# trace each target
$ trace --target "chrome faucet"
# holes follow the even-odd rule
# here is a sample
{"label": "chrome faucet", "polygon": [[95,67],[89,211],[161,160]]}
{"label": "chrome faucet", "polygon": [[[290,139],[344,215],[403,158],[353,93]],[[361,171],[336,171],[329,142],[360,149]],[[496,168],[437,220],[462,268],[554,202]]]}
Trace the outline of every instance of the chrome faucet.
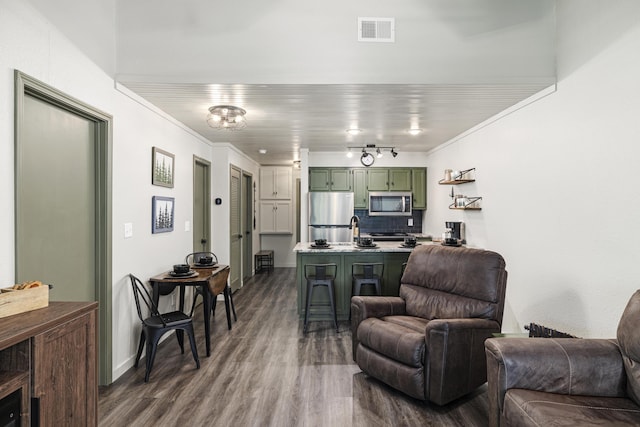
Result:
{"label": "chrome faucet", "polygon": [[353,215],[350,220],[348,229],[352,229],[354,224],[357,228],[357,233],[356,240],[357,244],[360,244],[360,230],[359,223],[360,219],[357,215]]}

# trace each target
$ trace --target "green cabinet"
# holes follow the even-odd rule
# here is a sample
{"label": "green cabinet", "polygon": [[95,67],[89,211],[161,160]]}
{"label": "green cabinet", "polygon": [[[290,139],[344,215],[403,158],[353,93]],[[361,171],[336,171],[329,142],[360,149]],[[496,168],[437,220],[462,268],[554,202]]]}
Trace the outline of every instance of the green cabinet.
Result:
{"label": "green cabinet", "polygon": [[359,209],[368,209],[368,201],[367,178],[367,170],[362,168],[360,169],[353,169],[353,181],[354,203],[354,208]]}
{"label": "green cabinet", "polygon": [[309,168],[309,191],[352,191],[352,177],[351,170],[347,168]]}
{"label": "green cabinet", "polygon": [[[358,262],[384,262],[384,269],[382,287],[382,295],[387,296],[398,296],[402,267],[402,263],[406,262],[411,252],[377,252],[355,251],[351,252],[297,253],[297,269],[296,273],[298,286],[297,301],[298,314],[300,318],[304,318],[307,287],[304,272],[304,266],[310,264],[316,264],[333,263],[337,264],[337,272],[335,280],[335,291],[336,309],[338,320],[348,320],[350,313],[350,303],[352,292],[352,280],[351,275],[352,264]],[[331,311],[329,305],[328,293],[323,289],[314,290],[312,305],[309,316],[310,320],[332,320]]]}
{"label": "green cabinet", "polygon": [[426,195],[426,168],[339,168],[323,167],[319,168],[309,168],[309,191],[352,191],[354,195],[354,209],[368,209],[368,191],[411,191],[413,195],[413,209],[421,210],[426,209],[427,202]]}
{"label": "green cabinet", "polygon": [[413,209],[423,210],[427,208],[427,199],[426,176],[426,168],[413,168],[411,176],[412,183],[413,203]]}
{"label": "green cabinet", "polygon": [[389,169],[389,191],[412,191],[412,178],[411,180],[412,173],[411,169],[391,168],[393,169]]}
{"label": "green cabinet", "polygon": [[408,168],[373,168],[367,170],[368,177],[367,182],[369,191],[412,191],[412,169]]}
{"label": "green cabinet", "polygon": [[385,267],[383,285],[383,295],[390,295],[395,296],[399,295],[400,280],[403,269],[402,264],[407,262],[410,253],[385,253],[384,259]]}
{"label": "green cabinet", "polygon": [[383,168],[374,168],[367,170],[367,183],[368,191],[389,191],[389,169]]}

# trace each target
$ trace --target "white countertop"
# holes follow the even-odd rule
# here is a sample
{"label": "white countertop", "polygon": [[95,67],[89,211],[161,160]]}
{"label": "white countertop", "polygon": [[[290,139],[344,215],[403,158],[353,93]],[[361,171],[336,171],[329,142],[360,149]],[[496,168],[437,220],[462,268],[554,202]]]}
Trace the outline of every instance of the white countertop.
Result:
{"label": "white countertop", "polygon": [[[352,243],[344,242],[329,242],[329,248],[311,248],[311,242],[300,242],[293,248],[293,252],[309,253],[324,252],[356,252],[360,253],[369,252],[411,252],[414,248],[403,247],[402,242],[382,241],[375,241],[376,246],[372,248],[361,248]],[[424,245],[441,244],[433,242],[426,241],[422,242],[419,242],[417,246]]]}

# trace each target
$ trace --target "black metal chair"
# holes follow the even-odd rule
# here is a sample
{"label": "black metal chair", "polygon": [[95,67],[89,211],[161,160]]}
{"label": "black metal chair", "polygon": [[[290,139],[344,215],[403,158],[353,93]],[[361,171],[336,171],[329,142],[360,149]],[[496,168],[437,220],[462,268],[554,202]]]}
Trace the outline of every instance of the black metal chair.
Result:
{"label": "black metal chair", "polygon": [[329,297],[329,303],[333,316],[336,332],[339,332],[337,318],[335,299],[335,285],[334,283],[337,271],[337,264],[332,263],[330,264],[306,264],[304,267],[304,275],[307,283],[306,300],[306,306],[303,333],[307,332],[309,314],[312,306],[317,304],[312,304],[313,291],[316,286],[327,286]]}
{"label": "black metal chair", "polygon": [[[218,263],[218,259],[214,252],[201,251],[203,252],[196,252],[189,254],[185,257],[185,263],[197,267],[207,267],[209,264],[200,264],[201,259],[207,257],[212,258],[213,262],[210,266],[214,266]],[[190,314],[191,318],[193,315],[198,295],[201,295],[203,299],[206,298],[211,298],[210,304],[211,308],[211,314],[215,316],[215,310],[217,302],[217,298],[209,292],[204,287],[194,287],[193,299]],[[227,283],[227,287],[224,291],[225,295],[225,304],[229,304],[235,321],[237,321],[237,315],[235,310],[235,306],[233,302],[231,288]],[[228,329],[231,330],[232,326],[228,307],[227,309],[227,315]]]}
{"label": "black metal chair", "polygon": [[381,287],[384,268],[384,263],[352,263],[352,273],[353,295],[357,296],[361,295],[362,287],[364,285],[370,285],[374,287],[375,295],[382,296],[382,291]]}
{"label": "black metal chair", "polygon": [[[152,299],[151,295],[140,280],[132,274],[129,274],[136,305],[138,316],[142,324],[142,328],[136,357],[134,365],[137,368],[139,360],[141,356],[143,348],[146,343],[146,363],[145,382],[148,382],[155,357],[159,340],[165,333],[175,330],[182,330],[187,333],[190,341],[191,350],[198,369],[201,368],[196,346],[192,320],[191,317],[180,311],[175,311],[161,314]],[[144,317],[141,305],[141,300],[147,308],[150,314],[150,317]],[[184,354],[184,346],[180,336],[176,333],[182,354]]]}

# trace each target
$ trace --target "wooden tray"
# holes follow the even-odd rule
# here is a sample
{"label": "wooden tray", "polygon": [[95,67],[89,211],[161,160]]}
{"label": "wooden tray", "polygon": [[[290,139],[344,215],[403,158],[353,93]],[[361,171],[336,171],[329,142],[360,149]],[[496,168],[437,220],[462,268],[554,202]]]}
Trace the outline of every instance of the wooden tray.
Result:
{"label": "wooden tray", "polygon": [[21,290],[5,289],[1,289],[0,298],[0,318],[1,318],[41,308],[47,307],[49,302],[49,287],[45,285],[34,288]]}

